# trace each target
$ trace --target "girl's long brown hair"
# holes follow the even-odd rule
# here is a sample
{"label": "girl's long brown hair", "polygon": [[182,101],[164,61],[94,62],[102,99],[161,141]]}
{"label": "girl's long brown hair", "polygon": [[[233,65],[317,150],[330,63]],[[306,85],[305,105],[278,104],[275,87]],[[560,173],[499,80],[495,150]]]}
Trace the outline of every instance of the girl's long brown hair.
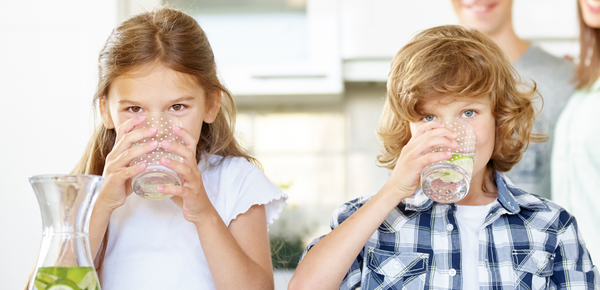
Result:
{"label": "girl's long brown hair", "polygon": [[576,68],[575,77],[575,81],[577,85],[577,89],[589,89],[598,78],[600,75],[600,29],[588,26],[584,21],[579,1],[577,1],[580,32],[579,40],[580,42],[580,47],[579,62]]}
{"label": "girl's long brown hair", "polygon": [[[209,96],[208,92],[220,92],[222,96],[220,111],[213,123],[204,123],[196,150],[196,161],[199,162],[203,152],[224,157],[232,156],[245,158],[254,164],[259,165],[240,145],[234,137],[235,118],[236,110],[231,93],[222,85],[217,76],[217,71],[212,49],[204,32],[194,18],[180,11],[165,7],[137,15],[127,20],[113,30],[100,53],[98,65],[99,73],[98,87],[93,100],[94,106],[98,105],[99,98],[107,98],[110,85],[118,77],[142,66],[157,62],[175,71],[187,74],[193,77]],[[116,142],[116,130],[108,129],[100,121],[81,159],[72,172],[74,174],[91,174],[102,175],[107,157]],[[102,267],[108,241],[108,228],[97,257],[96,269],[102,281]]]}

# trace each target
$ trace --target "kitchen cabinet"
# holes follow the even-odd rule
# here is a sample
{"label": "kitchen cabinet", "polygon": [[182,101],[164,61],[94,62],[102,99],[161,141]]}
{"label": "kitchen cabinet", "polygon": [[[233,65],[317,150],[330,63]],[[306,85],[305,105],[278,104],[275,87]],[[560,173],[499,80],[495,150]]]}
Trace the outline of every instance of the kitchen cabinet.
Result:
{"label": "kitchen cabinet", "polygon": [[[339,99],[343,89],[339,43],[339,0],[298,0],[294,1],[268,0],[254,0],[254,5],[240,6],[225,6],[216,1],[204,1],[196,1],[191,12],[185,11],[194,16],[204,30],[213,48],[220,76],[236,98],[236,102],[242,103],[246,101],[259,102],[265,99],[283,101],[290,95],[317,95],[321,98]],[[291,3],[300,8],[289,7],[282,4]],[[215,5],[196,5],[202,2]],[[227,3],[236,1],[228,0],[220,3]],[[293,98],[297,101],[302,98]]]}

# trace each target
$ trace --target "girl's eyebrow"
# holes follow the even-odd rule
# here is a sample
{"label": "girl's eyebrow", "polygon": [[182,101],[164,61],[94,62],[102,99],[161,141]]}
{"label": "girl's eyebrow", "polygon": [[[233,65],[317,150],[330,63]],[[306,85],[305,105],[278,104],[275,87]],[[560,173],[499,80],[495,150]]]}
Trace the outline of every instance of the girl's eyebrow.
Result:
{"label": "girl's eyebrow", "polygon": [[188,101],[190,101],[196,99],[192,96],[185,96],[180,98],[179,98],[171,101],[171,102],[176,103]]}
{"label": "girl's eyebrow", "polygon": [[135,106],[139,106],[140,104],[141,103],[129,100],[119,100],[118,103],[121,104],[131,105]]}
{"label": "girl's eyebrow", "polygon": [[[195,98],[192,96],[183,96],[185,97],[181,97],[174,100],[169,101],[169,102],[176,103],[194,100]],[[118,102],[119,104],[136,106],[140,106],[141,104],[142,103],[130,100],[119,100]]]}

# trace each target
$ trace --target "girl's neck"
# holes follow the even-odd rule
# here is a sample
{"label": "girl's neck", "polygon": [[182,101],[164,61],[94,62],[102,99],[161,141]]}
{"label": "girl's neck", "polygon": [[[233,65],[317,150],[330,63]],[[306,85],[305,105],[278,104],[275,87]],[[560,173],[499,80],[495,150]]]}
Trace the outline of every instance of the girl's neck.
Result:
{"label": "girl's neck", "polygon": [[[487,205],[494,201],[497,197],[497,188],[495,184],[492,180],[492,175],[487,174],[487,170],[485,170],[478,175],[473,177],[469,191],[465,198],[464,198],[455,204],[459,205],[476,206],[480,206]],[[483,187],[484,181],[486,186],[487,192],[483,192]]]}

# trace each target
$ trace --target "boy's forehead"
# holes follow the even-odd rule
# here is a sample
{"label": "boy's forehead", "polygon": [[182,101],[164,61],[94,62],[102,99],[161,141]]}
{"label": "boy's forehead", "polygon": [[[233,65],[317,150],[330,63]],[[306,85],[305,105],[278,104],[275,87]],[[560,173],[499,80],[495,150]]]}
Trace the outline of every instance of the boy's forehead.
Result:
{"label": "boy's forehead", "polygon": [[484,95],[484,96],[464,98],[448,96],[438,97],[438,98],[422,100],[418,103],[418,107],[423,110],[433,109],[440,106],[455,105],[459,106],[476,105],[486,105],[484,106],[490,105],[491,101],[488,95]]}

